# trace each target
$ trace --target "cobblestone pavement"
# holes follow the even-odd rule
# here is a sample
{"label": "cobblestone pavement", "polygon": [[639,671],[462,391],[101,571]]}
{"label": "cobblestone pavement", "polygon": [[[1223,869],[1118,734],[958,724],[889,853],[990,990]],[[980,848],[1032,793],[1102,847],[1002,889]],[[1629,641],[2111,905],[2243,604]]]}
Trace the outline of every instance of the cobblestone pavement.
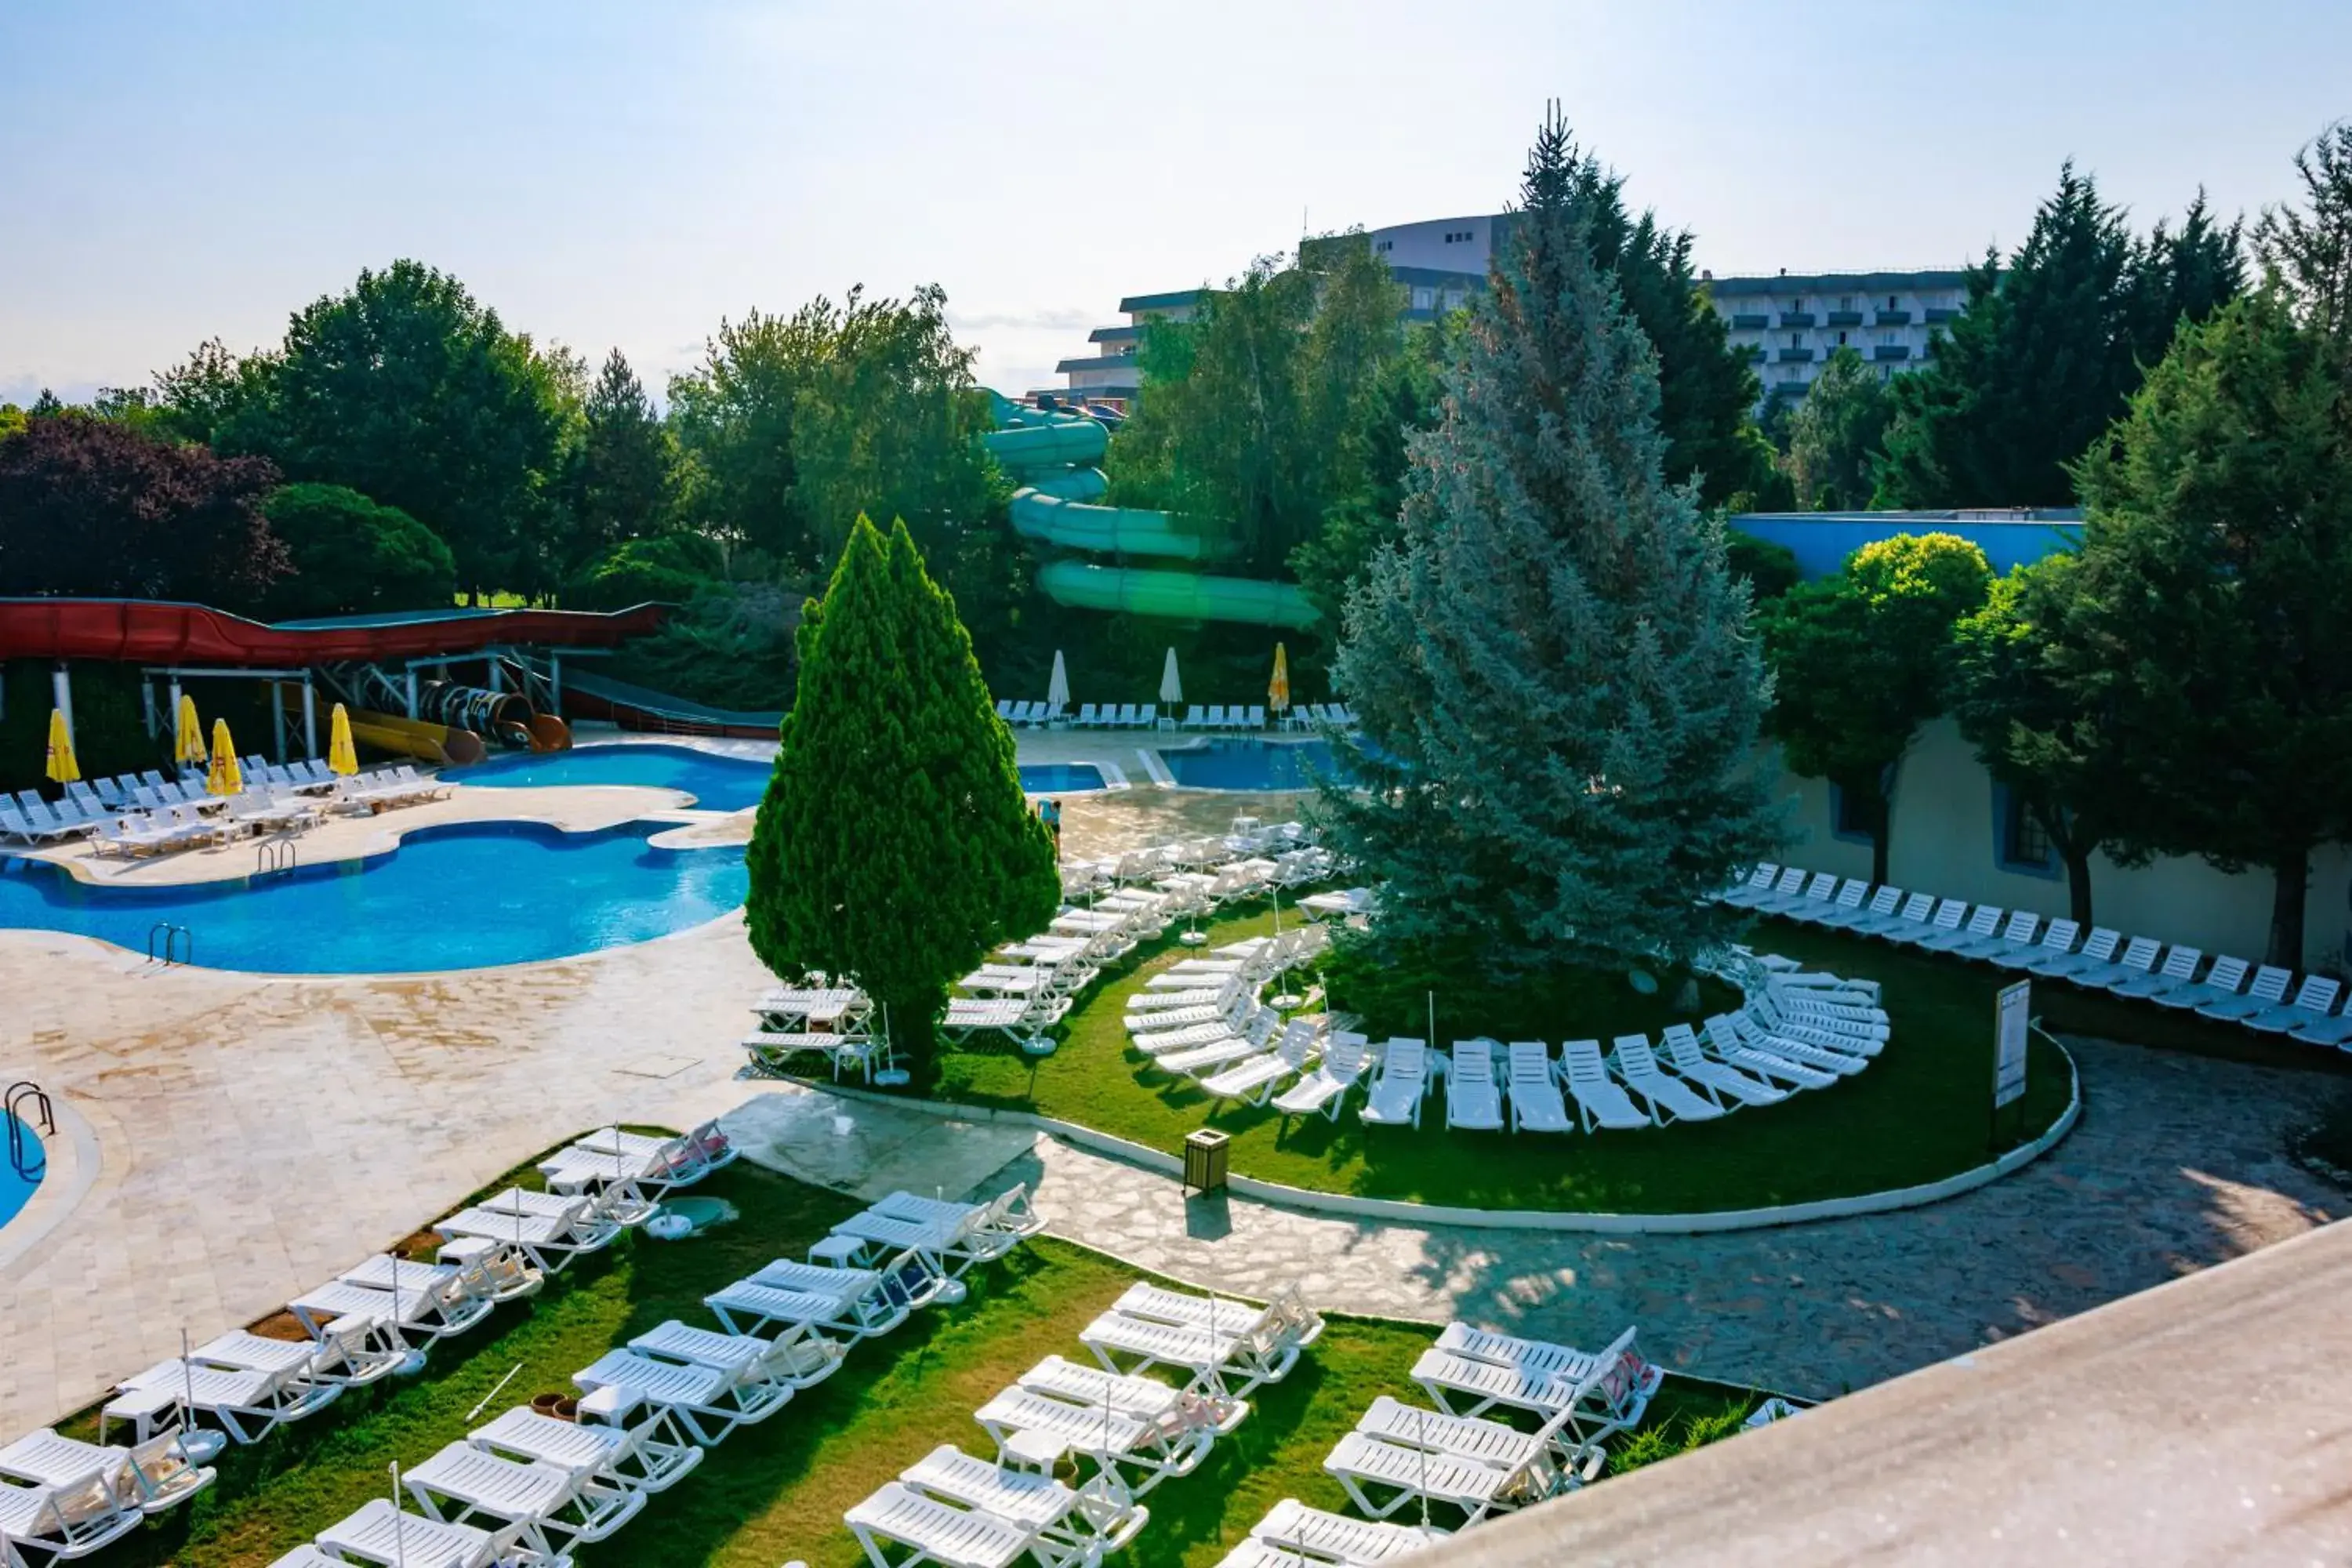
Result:
{"label": "cobblestone pavement", "polygon": [[1262,1298],[1294,1279],[1327,1307],[1434,1321],[1455,1317],[1575,1343],[1601,1342],[1635,1321],[1647,1352],[1670,1366],[1811,1396],[1826,1396],[1895,1375],[2295,1235],[2346,1214],[2352,1204],[2284,1157],[2284,1137],[2332,1083],[2306,1075],[2096,1042],[2074,1042],[2086,1090],[2086,1113],[2070,1138],[2043,1160],[1995,1184],[1934,1207],[1885,1215],[1720,1235],[1604,1237],[1494,1229],[1416,1228],[1289,1212],[1234,1199],[1181,1199],[1173,1182],[1045,1140],[1013,1170],[1037,1182],[1054,1231],[1201,1285]]}

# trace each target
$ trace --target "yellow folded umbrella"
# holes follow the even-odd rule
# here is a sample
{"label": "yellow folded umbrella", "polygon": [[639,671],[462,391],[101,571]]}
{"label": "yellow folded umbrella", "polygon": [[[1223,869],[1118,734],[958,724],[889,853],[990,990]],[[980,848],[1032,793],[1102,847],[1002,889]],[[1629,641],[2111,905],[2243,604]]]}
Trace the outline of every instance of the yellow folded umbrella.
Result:
{"label": "yellow folded umbrella", "polygon": [[358,765],[349,716],[344,704],[338,702],[332,708],[331,718],[331,736],[328,762],[330,771],[338,775],[350,776],[357,773]]}
{"label": "yellow folded umbrella", "polygon": [[205,788],[208,795],[225,797],[236,795],[244,790],[241,770],[235,752],[229,729],[225,719],[216,719],[212,736],[211,756]]}
{"label": "yellow folded umbrella", "polygon": [[62,784],[77,783],[81,778],[68,722],[62,709],[53,709],[47,742],[46,776],[51,781]]}
{"label": "yellow folded umbrella", "polygon": [[208,761],[201,723],[192,696],[183,693],[178,705],[174,761],[183,765],[202,764]]}
{"label": "yellow folded umbrella", "polygon": [[1286,645],[1277,642],[1273,672],[1268,692],[1270,707],[1277,713],[1286,712],[1291,703],[1290,688],[1287,668]]}

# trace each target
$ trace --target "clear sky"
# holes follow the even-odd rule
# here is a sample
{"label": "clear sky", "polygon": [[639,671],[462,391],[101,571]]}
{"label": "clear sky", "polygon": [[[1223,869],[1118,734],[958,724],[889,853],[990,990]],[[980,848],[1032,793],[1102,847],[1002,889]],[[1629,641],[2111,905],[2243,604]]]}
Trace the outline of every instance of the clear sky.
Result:
{"label": "clear sky", "polygon": [[1697,260],[1718,273],[1947,265],[2017,239],[2070,154],[2144,221],[2179,208],[2201,183],[2225,213],[2286,196],[2294,149],[2352,107],[2352,5],[2345,0],[1864,3],[1676,5],[1652,0],[1050,3],[638,4],[124,0],[0,4],[0,401],[138,383],[213,334],[240,350],[278,340],[289,310],[403,255],[454,271],[515,327],[597,357],[617,343],[653,386],[693,362],[721,316],[789,309],[816,293],[944,284],[959,336],[980,346],[982,376],[1010,392],[1043,384],[1124,295],[1217,280],[1302,232],[1491,211],[1506,200],[1547,98],[1559,98],[1580,140],[1630,176],[1633,199],[1697,232]]}

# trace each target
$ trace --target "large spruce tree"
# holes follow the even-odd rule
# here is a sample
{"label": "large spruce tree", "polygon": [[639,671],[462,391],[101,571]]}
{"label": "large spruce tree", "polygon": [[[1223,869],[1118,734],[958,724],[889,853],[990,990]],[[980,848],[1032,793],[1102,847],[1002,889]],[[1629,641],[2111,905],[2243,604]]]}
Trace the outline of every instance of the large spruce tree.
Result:
{"label": "large spruce tree", "polygon": [[1701,514],[1694,490],[1664,483],[1656,355],[1589,247],[1591,195],[1564,125],[1549,119],[1531,153],[1510,237],[1465,327],[1440,427],[1414,441],[1399,542],[1381,550],[1349,602],[1334,679],[1362,720],[1364,792],[1328,787],[1318,807],[1336,841],[1383,885],[1381,935],[1402,943],[1469,938],[1494,964],[1520,969],[1687,957],[1725,935],[1729,916],[1703,897],[1779,840],[1778,816],[1756,744],[1769,690],[1743,589],[1727,573],[1722,532]]}
{"label": "large spruce tree", "polygon": [[996,715],[951,598],[931,580],[903,522],[887,539],[861,516],[849,535],[823,600],[811,602],[800,629],[797,698],[782,728],[780,753],[753,830],[747,921],[754,952],[780,977],[821,973],[854,982],[889,1008],[896,1040],[920,1058],[950,985],[998,943],[1032,934],[1053,918],[1060,886],[1050,833],[1026,806],[1009,732]]}

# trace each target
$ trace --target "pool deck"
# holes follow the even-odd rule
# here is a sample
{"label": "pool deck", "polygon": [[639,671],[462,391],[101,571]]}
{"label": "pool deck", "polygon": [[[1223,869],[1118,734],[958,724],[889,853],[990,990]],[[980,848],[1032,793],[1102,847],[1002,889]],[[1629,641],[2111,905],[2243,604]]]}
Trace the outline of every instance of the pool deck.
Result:
{"label": "pool deck", "polygon": [[[606,1120],[678,1125],[725,1113],[750,1157],[863,1193],[1033,1179],[1055,1231],[1200,1283],[1250,1293],[1300,1277],[1327,1305],[1433,1320],[1459,1315],[1582,1342],[1639,1321],[1644,1348],[1667,1364],[1822,1394],[1871,1383],[2312,1229],[2347,1212],[2347,1200],[2285,1157],[2285,1138],[2334,1086],[2318,1076],[2091,1043],[2080,1051],[2089,1111],[2067,1144],[2016,1177],[1928,1211],[1721,1237],[1583,1237],[1356,1221],[1240,1202],[1186,1202],[1171,1181],[1003,1128],[963,1126],[739,1078],[748,1002],[769,984],[734,917],[641,945],[491,972],[423,976],[254,976],[199,969],[154,970],[121,952],[49,931],[0,931],[0,1076],[38,1079],[89,1131],[70,1181],[54,1180],[0,1237],[0,1436],[11,1437],[97,1398],[114,1379],[247,1321],[437,1215],[530,1153]],[[1140,790],[1066,797],[1064,832],[1072,855],[1094,856],[1219,826],[1237,811],[1279,816],[1287,801],[1213,792]],[[605,790],[567,790],[543,808],[562,826],[591,826],[640,813]],[[1101,736],[1051,739],[1076,762]],[[741,832],[740,817],[698,824],[686,833]],[[541,792],[497,791],[496,816]]]}

